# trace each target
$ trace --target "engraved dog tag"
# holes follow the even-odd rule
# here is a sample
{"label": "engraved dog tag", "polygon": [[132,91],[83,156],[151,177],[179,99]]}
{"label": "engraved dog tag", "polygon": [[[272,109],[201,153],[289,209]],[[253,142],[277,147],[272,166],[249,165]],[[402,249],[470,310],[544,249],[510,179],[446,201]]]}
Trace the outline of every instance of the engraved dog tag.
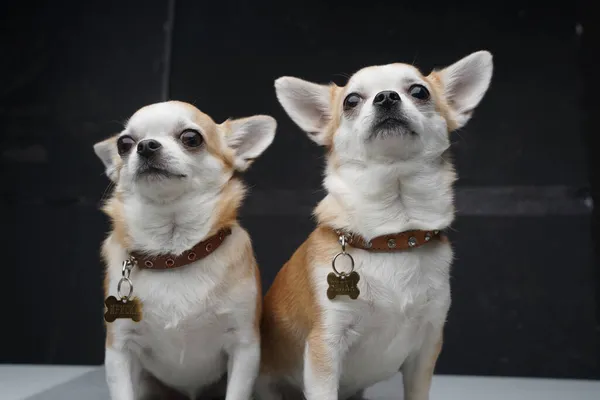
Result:
{"label": "engraved dog tag", "polygon": [[137,298],[123,300],[119,300],[114,296],[109,296],[105,301],[105,303],[107,310],[104,316],[106,322],[110,323],[115,321],[117,319],[131,319],[135,322],[138,322],[142,320],[141,304]]}
{"label": "engraved dog tag", "polygon": [[358,298],[360,293],[357,285],[360,278],[359,274],[354,271],[347,275],[341,275],[339,276],[333,272],[328,274],[327,279],[329,286],[327,291],[327,295],[329,299],[333,299],[339,295],[347,295],[353,300]]}

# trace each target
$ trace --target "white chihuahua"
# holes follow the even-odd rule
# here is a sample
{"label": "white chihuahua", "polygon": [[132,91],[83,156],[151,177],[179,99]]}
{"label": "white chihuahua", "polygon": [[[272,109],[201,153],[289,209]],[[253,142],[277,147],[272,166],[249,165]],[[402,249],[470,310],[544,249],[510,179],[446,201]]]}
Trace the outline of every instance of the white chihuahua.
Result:
{"label": "white chihuahua", "polygon": [[[115,296],[120,303],[140,305],[142,314],[131,319],[108,316],[105,364],[111,399],[130,400],[159,396],[159,389],[170,390],[191,399],[216,388],[216,395],[226,391],[226,400],[246,400],[250,398],[259,366],[260,351],[259,324],[261,308],[260,279],[249,236],[236,220],[245,189],[238,176],[272,143],[276,128],[276,120],[267,116],[256,116],[217,124],[208,116],[189,104],[172,101],[145,106],[132,116],[121,133],[94,146],[95,152],[105,165],[107,174],[116,185],[114,193],[103,209],[112,220],[112,231],[104,243],[102,252],[107,268],[105,287],[106,294]],[[107,300],[108,314],[119,309]]]}
{"label": "white chihuahua", "polygon": [[465,125],[488,89],[493,70],[491,53],[482,51],[474,53],[450,66],[425,76],[411,65],[394,64],[365,68],[353,75],[345,87],[313,84],[293,77],[279,78],[275,84],[278,99],[293,121],[317,143],[327,148],[327,163],[324,181],[327,194],[314,211],[319,225],[278,274],[263,303],[262,336],[262,366],[257,388],[262,400],[305,397],[309,400],[335,400],[361,396],[367,387],[391,377],[401,369],[403,375],[405,400],[428,400],[431,378],[442,343],[443,329],[451,301],[449,275],[453,252],[441,230],[449,227],[454,217],[453,186],[456,176],[448,152],[450,146],[449,133]]}

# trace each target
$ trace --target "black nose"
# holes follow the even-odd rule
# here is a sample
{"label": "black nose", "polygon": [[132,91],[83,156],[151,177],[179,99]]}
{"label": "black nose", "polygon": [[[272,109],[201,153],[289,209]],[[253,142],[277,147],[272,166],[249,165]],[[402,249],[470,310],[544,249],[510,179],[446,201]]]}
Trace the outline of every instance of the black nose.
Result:
{"label": "black nose", "polygon": [[389,109],[395,104],[400,102],[400,97],[398,93],[394,91],[382,91],[377,94],[372,102],[375,106]]}
{"label": "black nose", "polygon": [[155,154],[163,146],[157,141],[152,139],[143,140],[138,143],[137,148],[137,152],[141,157],[149,158]]}

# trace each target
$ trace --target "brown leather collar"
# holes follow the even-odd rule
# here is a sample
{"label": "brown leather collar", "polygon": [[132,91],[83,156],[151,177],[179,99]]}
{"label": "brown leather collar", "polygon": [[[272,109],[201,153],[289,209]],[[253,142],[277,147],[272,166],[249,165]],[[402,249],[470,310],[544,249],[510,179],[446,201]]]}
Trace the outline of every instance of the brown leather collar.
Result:
{"label": "brown leather collar", "polygon": [[444,236],[440,230],[427,231],[419,230],[414,230],[393,234],[379,236],[368,241],[358,235],[339,230],[334,230],[337,235],[345,235],[348,244],[353,247],[369,251],[385,251],[389,252],[406,250],[422,246],[430,242],[434,239],[443,240]]}
{"label": "brown leather collar", "polygon": [[156,270],[165,269],[173,269],[187,265],[204,258],[216,250],[232,232],[230,228],[223,228],[216,234],[196,244],[195,246],[178,256],[166,255],[160,255],[152,257],[148,257],[142,253],[135,252],[131,252],[131,255],[140,269],[152,269]]}

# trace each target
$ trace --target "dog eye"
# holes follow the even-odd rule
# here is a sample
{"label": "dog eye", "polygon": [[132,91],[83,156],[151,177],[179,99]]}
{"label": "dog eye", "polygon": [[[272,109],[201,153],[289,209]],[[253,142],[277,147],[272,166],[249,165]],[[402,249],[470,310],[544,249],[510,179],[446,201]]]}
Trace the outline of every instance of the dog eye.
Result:
{"label": "dog eye", "polygon": [[193,148],[199,146],[203,143],[203,139],[199,132],[189,129],[191,130],[186,130],[180,134],[180,141],[187,147]]}
{"label": "dog eye", "polygon": [[359,104],[362,99],[357,93],[350,93],[345,99],[343,103],[343,106],[344,110],[348,110],[354,108]]}
{"label": "dog eye", "polygon": [[429,92],[423,85],[415,84],[410,87],[409,92],[411,96],[420,100],[427,100],[430,96]]}
{"label": "dog eye", "polygon": [[118,138],[117,143],[117,147],[118,153],[121,157],[122,156],[126,155],[136,143],[134,139],[132,137],[128,136],[122,136]]}

